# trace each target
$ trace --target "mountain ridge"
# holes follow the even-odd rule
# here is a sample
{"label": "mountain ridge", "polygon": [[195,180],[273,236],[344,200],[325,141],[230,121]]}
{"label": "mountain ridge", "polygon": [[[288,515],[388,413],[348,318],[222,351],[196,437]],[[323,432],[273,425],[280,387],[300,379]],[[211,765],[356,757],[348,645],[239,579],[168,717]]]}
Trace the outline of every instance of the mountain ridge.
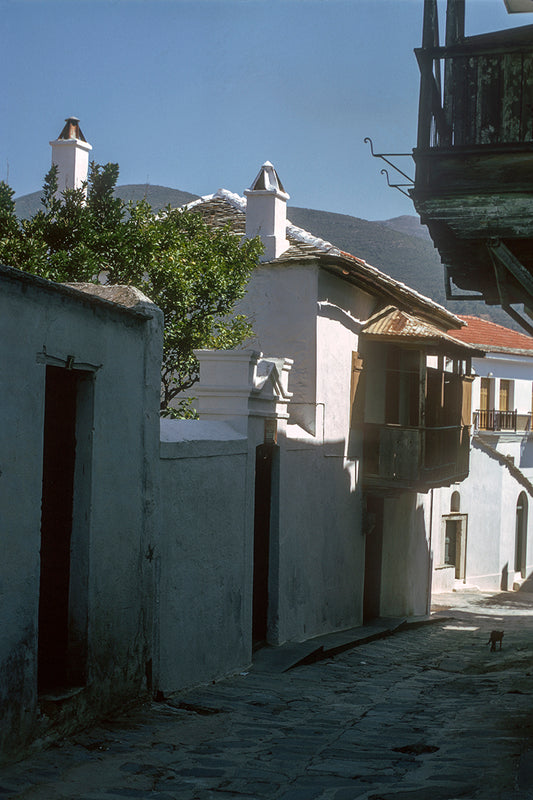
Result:
{"label": "mountain ridge", "polygon": [[[523,331],[499,306],[487,306],[483,301],[451,301],[446,299],[443,267],[425,226],[421,225],[418,217],[407,215],[379,221],[370,221],[344,214],[290,206],[287,211],[288,219],[294,224],[330,242],[343,250],[363,259],[386,274],[441,304],[454,314],[475,316],[492,321],[511,329]],[[117,187],[115,194],[126,202],[146,199],[155,212],[167,206],[180,206],[197,199],[198,195],[163,186],[146,184],[127,184]],[[16,213],[20,218],[29,218],[40,208],[41,191],[28,194],[15,199]]]}

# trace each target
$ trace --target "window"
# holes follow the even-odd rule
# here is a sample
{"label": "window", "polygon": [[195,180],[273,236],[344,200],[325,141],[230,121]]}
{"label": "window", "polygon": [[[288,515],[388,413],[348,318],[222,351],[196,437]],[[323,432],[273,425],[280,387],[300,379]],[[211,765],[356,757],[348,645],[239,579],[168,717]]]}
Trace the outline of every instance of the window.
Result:
{"label": "window", "polygon": [[[466,557],[467,535],[467,515],[453,512],[451,514],[442,517],[442,535],[443,533],[441,558],[443,566],[450,566],[455,568],[454,575],[455,579],[466,580]],[[456,491],[452,496],[452,502],[454,497],[459,494]]]}
{"label": "window", "polygon": [[499,407],[500,411],[506,411],[506,412],[510,410],[511,396],[511,380],[500,380],[499,403]]}

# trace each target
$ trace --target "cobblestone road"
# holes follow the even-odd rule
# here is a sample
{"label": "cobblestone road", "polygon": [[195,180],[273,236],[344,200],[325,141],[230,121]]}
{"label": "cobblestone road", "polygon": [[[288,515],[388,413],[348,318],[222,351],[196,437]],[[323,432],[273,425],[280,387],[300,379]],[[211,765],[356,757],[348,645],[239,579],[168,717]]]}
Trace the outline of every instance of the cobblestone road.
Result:
{"label": "cobblestone road", "polygon": [[[526,800],[533,798],[533,595],[504,593],[496,596],[463,593],[437,597],[437,610],[448,618],[421,627],[411,628],[323,661],[283,672],[254,670],[106,720],[102,725],[0,771],[0,798],[41,800],[122,800],[133,797],[154,800],[264,799],[291,800]],[[490,652],[487,642],[490,629],[505,629],[502,651]]]}

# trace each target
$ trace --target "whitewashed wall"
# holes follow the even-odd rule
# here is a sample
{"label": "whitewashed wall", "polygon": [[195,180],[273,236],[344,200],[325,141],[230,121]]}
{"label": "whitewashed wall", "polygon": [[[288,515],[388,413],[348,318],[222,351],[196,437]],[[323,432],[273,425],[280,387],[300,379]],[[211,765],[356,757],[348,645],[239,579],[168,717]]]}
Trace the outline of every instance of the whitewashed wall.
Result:
{"label": "whitewashed wall", "polygon": [[[0,575],[2,622],[0,629],[0,752],[5,758],[37,736],[45,734],[54,715],[61,731],[90,720],[148,688],[146,681],[151,656],[152,618],[152,554],[156,546],[157,518],[159,396],[162,313],[150,303],[139,303],[150,316],[137,317],[120,307],[15,271],[0,267],[0,359],[2,366],[0,449],[1,454],[0,505],[2,544]],[[93,371],[94,405],[92,447],[78,490],[84,497],[84,525],[87,553],[83,576],[71,572],[71,591],[81,591],[77,581],[86,582],[88,626],[87,682],[80,692],[55,708],[55,714],[40,714],[37,693],[37,645],[39,612],[40,546],[45,375],[47,364],[66,365]]]}
{"label": "whitewashed wall", "polygon": [[250,317],[255,335],[246,344],[268,356],[281,354],[294,360],[294,365],[291,374],[291,390],[293,394],[291,405],[291,419],[313,433],[315,422],[317,346],[316,329],[318,270],[316,265],[303,266],[286,264],[278,265],[258,265],[252,274],[245,297],[238,307],[238,311]]}
{"label": "whitewashed wall", "polygon": [[327,456],[327,446],[310,444],[292,439],[282,443],[280,457],[280,511],[277,547],[279,555],[279,578],[277,642],[301,640],[317,635],[358,625],[362,623],[362,598],[364,574],[364,539],[361,533],[361,492],[356,488],[355,465],[336,455]]}
{"label": "whitewashed wall", "polygon": [[276,525],[275,555],[273,563],[278,565],[272,585],[274,590],[275,624],[271,634],[272,641],[301,640],[312,636],[361,624],[364,575],[364,538],[362,534],[362,496],[360,480],[361,438],[350,434],[350,396],[352,353],[357,351],[359,325],[372,313],[376,300],[345,281],[320,270],[317,264],[294,265],[262,265],[253,272],[242,310],[252,317],[255,334],[252,344],[267,354],[280,353],[294,360],[289,383],[293,396],[288,408],[290,416],[285,438],[280,439],[279,516]]}
{"label": "whitewashed wall", "polygon": [[165,692],[211,680],[248,665],[251,659],[251,619],[253,531],[248,523],[246,510],[253,501],[247,481],[248,438],[222,422],[162,420],[161,463],[161,537],[158,588],[159,641],[158,688]]}
{"label": "whitewashed wall", "polygon": [[528,530],[526,556],[527,576],[533,571],[533,498],[528,491],[497,458],[489,455],[474,444],[471,450],[470,476],[462,483],[435,492],[436,533],[433,540],[434,566],[436,570],[434,574],[433,592],[449,589],[438,569],[444,561],[444,528],[441,521],[440,530],[437,521],[450,512],[451,493],[456,490],[460,496],[460,513],[468,515],[466,558],[466,576],[465,583],[486,590],[513,589],[513,582],[521,583],[521,577],[514,573],[516,504],[520,494],[525,491],[528,502]]}
{"label": "whitewashed wall", "polygon": [[417,616],[429,613],[429,596],[431,581],[430,540],[434,522],[434,510],[431,504],[431,492],[420,494],[413,492],[404,492],[396,498],[385,499],[383,531],[383,560],[381,586],[381,616]]}

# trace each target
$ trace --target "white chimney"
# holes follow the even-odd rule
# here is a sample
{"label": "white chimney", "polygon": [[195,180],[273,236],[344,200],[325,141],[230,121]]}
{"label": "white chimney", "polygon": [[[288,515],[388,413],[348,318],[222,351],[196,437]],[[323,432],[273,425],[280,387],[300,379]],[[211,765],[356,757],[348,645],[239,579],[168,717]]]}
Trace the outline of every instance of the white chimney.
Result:
{"label": "white chimney", "polygon": [[57,177],[58,181],[58,188],[57,195],[59,199],[66,189],[80,189],[88,176],[89,154],[93,147],[88,144],[79,126],[79,120],[75,117],[70,117],[65,120],[65,125],[57,139],[49,142],[52,148],[52,165],[57,165],[58,169]]}
{"label": "white chimney", "polygon": [[289,196],[286,192],[272,164],[268,161],[263,164],[251,187],[243,193],[247,196],[246,221],[246,238],[252,238],[259,235],[264,245],[264,252],[259,259],[264,262],[273,260],[281,255],[291,245],[286,237],[286,207]]}

